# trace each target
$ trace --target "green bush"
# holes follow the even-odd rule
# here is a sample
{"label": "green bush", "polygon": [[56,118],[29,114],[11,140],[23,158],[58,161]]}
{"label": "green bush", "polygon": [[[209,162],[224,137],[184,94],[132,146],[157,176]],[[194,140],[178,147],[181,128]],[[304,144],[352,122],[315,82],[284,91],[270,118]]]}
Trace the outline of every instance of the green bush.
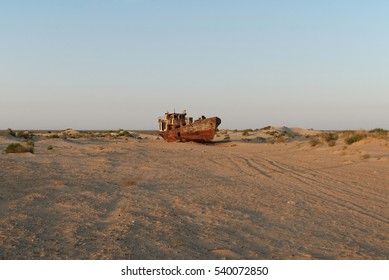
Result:
{"label": "green bush", "polygon": [[34,153],[34,148],[32,146],[28,147],[26,147],[22,145],[19,143],[10,143],[5,150],[6,153],[25,153],[27,152]]}
{"label": "green bush", "polygon": [[331,141],[336,141],[338,138],[339,137],[337,133],[333,133],[331,132],[329,133],[323,133],[320,135],[322,139],[328,143]]}
{"label": "green bush", "polygon": [[249,132],[253,130],[249,129],[251,130],[247,129],[243,131],[242,136],[249,136]]}
{"label": "green bush", "polygon": [[348,145],[350,145],[363,139],[364,137],[365,139],[365,136],[361,134],[355,133],[352,134],[348,137],[345,139],[345,143]]}
{"label": "green bush", "polygon": [[369,131],[369,133],[381,135],[387,135],[388,133],[388,131],[384,129],[380,128],[376,128],[374,129]]}
{"label": "green bush", "polygon": [[324,133],[320,134],[320,136],[328,145],[328,146],[332,147],[335,146],[336,142],[336,141],[339,137],[337,133],[333,133],[331,132],[329,133]]}

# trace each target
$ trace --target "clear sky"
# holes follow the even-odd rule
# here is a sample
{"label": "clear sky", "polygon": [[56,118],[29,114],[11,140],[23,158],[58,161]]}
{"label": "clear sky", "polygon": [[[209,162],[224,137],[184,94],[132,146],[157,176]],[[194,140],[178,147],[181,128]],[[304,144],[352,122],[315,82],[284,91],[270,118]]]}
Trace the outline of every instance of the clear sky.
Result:
{"label": "clear sky", "polygon": [[65,0],[28,1],[13,0],[0,2],[0,128],[27,129],[158,129],[157,118],[167,111],[187,109],[188,114],[196,118],[202,115],[221,117],[221,128],[258,128],[269,125],[324,129],[369,129],[377,127],[389,128],[389,1],[307,1],[191,0]]}

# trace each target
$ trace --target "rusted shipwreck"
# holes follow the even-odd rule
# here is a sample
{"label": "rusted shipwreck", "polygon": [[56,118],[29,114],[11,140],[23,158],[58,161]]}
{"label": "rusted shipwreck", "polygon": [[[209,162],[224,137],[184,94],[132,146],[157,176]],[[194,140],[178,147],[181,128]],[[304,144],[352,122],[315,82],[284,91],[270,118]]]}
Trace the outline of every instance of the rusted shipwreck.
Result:
{"label": "rusted shipwreck", "polygon": [[191,117],[187,117],[186,111],[183,111],[183,113],[172,113],[166,112],[163,118],[159,118],[159,134],[164,140],[168,142],[179,141],[188,141],[203,142],[203,143],[212,141],[215,135],[217,128],[221,122],[221,118],[215,117],[207,118],[203,116],[196,120]]}

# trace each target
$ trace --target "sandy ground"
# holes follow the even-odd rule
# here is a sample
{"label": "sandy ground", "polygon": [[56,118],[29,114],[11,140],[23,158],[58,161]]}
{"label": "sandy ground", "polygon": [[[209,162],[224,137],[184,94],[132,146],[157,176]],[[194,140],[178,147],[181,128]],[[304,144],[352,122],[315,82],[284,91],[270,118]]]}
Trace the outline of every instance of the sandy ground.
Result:
{"label": "sandy ground", "polygon": [[[332,148],[323,143],[313,147],[305,137],[272,143],[242,140],[241,132],[223,132],[230,135],[230,141],[222,141],[224,134],[217,137],[217,143],[207,145],[195,143],[166,143],[153,137],[142,139],[120,137],[116,139],[109,138],[51,139],[40,138],[35,140],[35,154],[0,154],[0,259],[389,259],[389,140],[368,138],[346,147],[340,138]],[[10,143],[21,141],[3,135],[0,139],[1,152]],[[249,135],[246,139],[269,135],[263,133]],[[54,150],[46,149],[51,144]]]}

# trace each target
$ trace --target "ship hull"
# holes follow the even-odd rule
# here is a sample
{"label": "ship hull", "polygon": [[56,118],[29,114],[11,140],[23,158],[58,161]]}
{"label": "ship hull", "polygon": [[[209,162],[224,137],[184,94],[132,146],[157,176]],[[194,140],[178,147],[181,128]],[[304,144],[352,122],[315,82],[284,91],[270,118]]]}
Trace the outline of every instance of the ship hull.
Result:
{"label": "ship hull", "polygon": [[208,142],[212,141],[215,135],[217,128],[221,122],[220,118],[216,117],[207,118],[195,121],[193,123],[166,131],[160,131],[159,134],[164,140],[168,142],[181,141],[185,142],[186,141],[203,142]]}

